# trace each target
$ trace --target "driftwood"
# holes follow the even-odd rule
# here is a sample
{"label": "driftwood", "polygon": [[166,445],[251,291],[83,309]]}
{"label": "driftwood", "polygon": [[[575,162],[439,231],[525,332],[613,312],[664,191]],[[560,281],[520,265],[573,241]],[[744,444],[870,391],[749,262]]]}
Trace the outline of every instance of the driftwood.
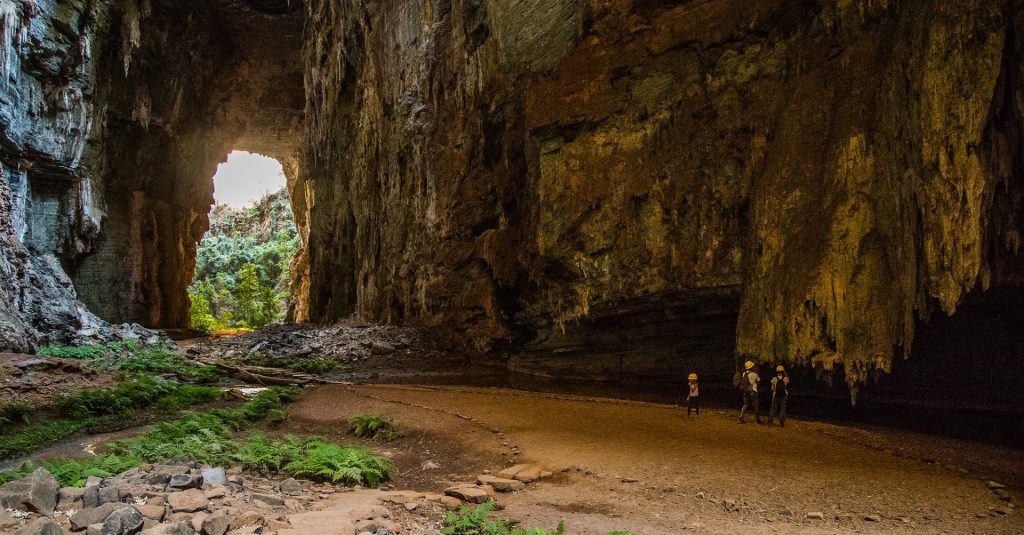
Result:
{"label": "driftwood", "polygon": [[217,362],[212,364],[228,373],[226,374],[252,384],[269,385],[302,385],[319,382],[315,377],[309,375],[296,373],[285,370],[259,367],[258,372],[242,367],[225,364],[220,362]]}

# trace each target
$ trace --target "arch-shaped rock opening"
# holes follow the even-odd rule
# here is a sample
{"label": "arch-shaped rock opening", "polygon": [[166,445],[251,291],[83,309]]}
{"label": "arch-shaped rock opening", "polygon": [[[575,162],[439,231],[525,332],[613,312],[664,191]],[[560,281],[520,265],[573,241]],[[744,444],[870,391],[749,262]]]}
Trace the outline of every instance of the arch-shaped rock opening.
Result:
{"label": "arch-shaped rock opening", "polygon": [[103,88],[109,107],[92,156],[102,167],[98,189],[103,201],[104,231],[85,250],[69,259],[70,273],[81,300],[100,317],[113,322],[138,322],[148,326],[183,327],[188,325],[188,302],[185,290],[192,278],[196,245],[208,227],[207,217],[212,201],[211,176],[232,149],[266,154],[280,161],[288,177],[296,175],[304,102],[301,60],[302,13],[299,1],[284,9],[275,2],[239,2],[228,0],[202,3],[152,2],[147,11],[127,15],[121,24],[137,24],[138,41],[122,60],[106,67],[110,87]]}

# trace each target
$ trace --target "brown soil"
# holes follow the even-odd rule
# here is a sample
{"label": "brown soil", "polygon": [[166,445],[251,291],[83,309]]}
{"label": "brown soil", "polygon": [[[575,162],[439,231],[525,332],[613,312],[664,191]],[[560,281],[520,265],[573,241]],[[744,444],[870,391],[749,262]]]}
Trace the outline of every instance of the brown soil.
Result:
{"label": "brown soil", "polygon": [[0,406],[13,401],[25,401],[37,409],[50,405],[56,396],[86,389],[98,389],[112,385],[113,381],[110,376],[98,373],[81,361],[21,354],[0,353]]}
{"label": "brown soil", "polygon": [[[344,421],[354,413],[369,410],[390,415],[405,434],[396,443],[372,442],[397,462],[396,487],[438,492],[451,483],[469,481],[486,469],[496,471],[516,461],[534,462],[555,472],[554,477],[529,485],[525,492],[502,496],[503,514],[524,524],[551,528],[564,519],[569,533],[604,534],[618,529],[646,535],[673,534],[689,529],[707,533],[808,533],[835,532],[886,533],[1024,533],[1024,521],[1016,508],[1024,478],[1024,452],[904,432],[843,427],[821,423],[789,420],[786,429],[737,424],[734,412],[706,411],[701,418],[688,419],[683,411],[668,405],[531,393],[499,389],[329,385],[312,389],[292,409],[289,431],[322,433],[348,442]],[[1011,502],[1002,501],[984,483],[992,478],[1007,485]],[[809,512],[822,512],[825,520],[807,519]],[[427,460],[439,467],[424,470]]]}

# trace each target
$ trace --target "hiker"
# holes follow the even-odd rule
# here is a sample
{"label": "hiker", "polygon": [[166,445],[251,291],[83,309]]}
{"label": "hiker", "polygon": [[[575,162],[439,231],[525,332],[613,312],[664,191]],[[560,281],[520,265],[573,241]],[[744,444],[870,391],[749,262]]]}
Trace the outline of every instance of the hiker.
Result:
{"label": "hiker", "polygon": [[688,405],[687,410],[687,416],[691,416],[691,409],[695,411],[698,418],[700,409],[699,404],[699,396],[698,375],[695,373],[690,373],[688,377],[689,392],[687,398]]}
{"label": "hiker", "polygon": [[771,426],[776,415],[778,415],[780,427],[785,427],[786,409],[788,398],[788,387],[790,379],[783,366],[779,364],[776,368],[776,375],[772,378],[771,383],[772,400],[768,422],[768,426]]}
{"label": "hiker", "polygon": [[744,365],[744,371],[738,372],[734,378],[734,384],[740,388],[743,398],[743,403],[738,421],[742,424],[745,423],[745,416],[749,407],[755,412],[756,424],[764,424],[760,418],[758,391],[758,386],[760,379],[754,368],[754,362],[747,360]]}

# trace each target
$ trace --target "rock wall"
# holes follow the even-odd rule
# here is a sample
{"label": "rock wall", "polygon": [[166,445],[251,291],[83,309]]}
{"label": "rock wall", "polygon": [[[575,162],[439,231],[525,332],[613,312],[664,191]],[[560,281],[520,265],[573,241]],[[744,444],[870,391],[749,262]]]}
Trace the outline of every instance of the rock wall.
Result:
{"label": "rock wall", "polygon": [[[966,291],[1018,278],[1021,214],[1022,2],[772,1],[403,0],[394,2],[309,2],[305,51],[307,112],[305,147],[297,187],[306,193],[309,228],[309,319],[326,321],[353,313],[369,319],[454,327],[454,335],[480,349],[512,346],[520,369],[574,366],[585,371],[614,352],[611,332],[629,333],[636,310],[689,310],[681,316],[647,314],[649,329],[673,332],[724,315],[684,306],[704,296],[735,295],[735,347],[719,347],[710,358],[731,362],[734,354],[759,360],[842,365],[853,388],[911,350],[915,321],[937,309],[951,314]],[[682,358],[696,354],[663,335],[660,346]]]}
{"label": "rock wall", "polygon": [[[206,230],[215,167],[233,148],[264,153],[282,160],[287,169],[294,171],[302,121],[301,3],[254,0],[183,3],[166,0],[3,0],[0,4],[0,70],[4,76],[0,89],[0,159],[11,201],[0,204],[0,231],[8,259],[0,264],[4,287],[11,290],[0,307],[6,309],[1,348],[27,349],[46,338],[65,339],[85,324],[71,312],[87,308],[109,322],[140,322],[148,326],[187,327],[189,322],[186,288],[192,276],[196,244]],[[29,280],[42,272],[56,283],[45,286]],[[27,302],[47,303],[33,309]]]}

